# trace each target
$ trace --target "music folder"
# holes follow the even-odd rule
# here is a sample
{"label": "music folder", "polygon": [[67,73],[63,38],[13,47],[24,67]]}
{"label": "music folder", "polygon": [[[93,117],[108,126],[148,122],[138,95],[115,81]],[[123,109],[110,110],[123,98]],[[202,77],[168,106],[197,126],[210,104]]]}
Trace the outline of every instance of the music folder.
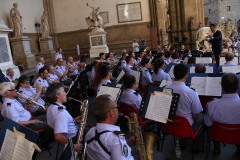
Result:
{"label": "music folder", "polygon": [[163,123],[167,123],[167,121],[172,122],[175,120],[176,111],[177,109],[180,96],[180,95],[176,93],[172,93],[172,90],[166,89],[161,88],[156,86],[149,86],[147,92],[147,96],[146,94],[145,100],[141,107],[139,111],[142,116],[142,117],[153,120],[159,122]]}
{"label": "music folder", "polygon": [[107,85],[102,85],[100,88],[99,93],[98,91],[97,97],[104,94],[108,94],[112,96],[115,101],[117,102],[119,97],[120,97],[121,92],[121,88],[111,86],[107,86],[111,84],[109,84]]}

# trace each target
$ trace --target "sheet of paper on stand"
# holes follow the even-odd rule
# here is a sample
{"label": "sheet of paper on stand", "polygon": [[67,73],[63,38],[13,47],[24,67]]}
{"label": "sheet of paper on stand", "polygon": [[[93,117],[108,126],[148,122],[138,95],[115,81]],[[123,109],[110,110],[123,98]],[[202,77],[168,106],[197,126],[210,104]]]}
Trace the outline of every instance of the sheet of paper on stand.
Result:
{"label": "sheet of paper on stand", "polygon": [[196,57],[196,64],[202,63],[203,64],[211,64],[212,62],[212,58],[210,57]]}

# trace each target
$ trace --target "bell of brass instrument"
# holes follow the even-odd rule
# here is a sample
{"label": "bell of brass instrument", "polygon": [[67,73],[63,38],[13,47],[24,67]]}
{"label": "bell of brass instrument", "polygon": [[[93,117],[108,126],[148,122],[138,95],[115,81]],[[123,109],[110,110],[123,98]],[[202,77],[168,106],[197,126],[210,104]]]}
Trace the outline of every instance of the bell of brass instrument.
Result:
{"label": "bell of brass instrument", "polygon": [[146,150],[146,154],[147,158],[146,160],[153,160],[154,158],[154,146],[155,142],[159,141],[159,137],[155,134],[150,132],[145,132],[144,134],[144,138]]}
{"label": "bell of brass instrument", "polygon": [[146,157],[146,152],[145,145],[143,140],[142,131],[141,127],[138,121],[138,117],[136,113],[131,113],[130,116],[130,118],[126,116],[127,120],[128,118],[128,123],[130,132],[131,132],[135,135],[136,139],[136,147],[138,151],[139,155],[137,156],[139,156],[139,160],[146,160],[147,156]]}
{"label": "bell of brass instrument", "polygon": [[[84,100],[82,103],[80,100],[82,107],[81,105],[82,116],[79,126],[79,132],[77,142],[77,144],[80,144],[82,142],[84,134],[85,127],[86,127],[88,112],[88,100]],[[85,150],[85,146],[82,153],[80,156],[78,152],[75,152],[75,159],[76,159],[81,156],[82,158],[80,159],[84,159],[85,153],[84,155]]]}
{"label": "bell of brass instrument", "polygon": [[18,92],[17,91],[18,96],[29,101],[34,104],[38,106],[43,108],[44,110],[48,109],[46,107],[39,103],[31,99],[25,95]]}

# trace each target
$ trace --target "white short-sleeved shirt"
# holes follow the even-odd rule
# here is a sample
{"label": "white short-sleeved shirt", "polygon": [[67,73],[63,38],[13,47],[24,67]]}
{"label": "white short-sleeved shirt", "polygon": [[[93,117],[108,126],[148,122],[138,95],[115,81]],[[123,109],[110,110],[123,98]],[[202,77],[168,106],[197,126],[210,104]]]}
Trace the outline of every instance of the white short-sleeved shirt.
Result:
{"label": "white short-sleeved shirt", "polygon": [[88,160],[134,160],[134,159],[131,154],[131,149],[127,144],[124,136],[120,136],[113,133],[112,131],[120,131],[119,127],[114,125],[101,123],[97,123],[96,127],[91,128],[86,135],[85,140],[86,141],[90,140],[91,138],[95,137],[95,135],[96,129],[98,133],[107,130],[111,132],[108,132],[104,133],[100,136],[100,140],[107,150],[107,151],[111,153],[111,156],[104,151],[98,143],[97,141],[92,141],[91,143],[87,144],[86,151],[88,158]]}
{"label": "white short-sleeved shirt", "polygon": [[172,80],[169,74],[165,72],[161,69],[159,69],[157,74],[153,73],[152,76],[152,81],[159,81],[159,82],[163,80],[171,81]]}
{"label": "white short-sleeved shirt", "polygon": [[[69,72],[68,75],[69,76],[78,75],[79,73],[78,68],[76,68],[73,72]],[[66,63],[72,67],[76,67],[76,63],[74,62],[72,63]]]}
{"label": "white short-sleeved shirt", "polygon": [[125,69],[124,69],[126,74],[131,74],[131,69],[132,71],[133,66],[129,65],[126,65]]}
{"label": "white short-sleeved shirt", "polygon": [[135,52],[139,52],[139,44],[136,42],[135,41],[132,45],[134,53]]}
{"label": "white short-sleeved shirt", "polygon": [[121,60],[121,67],[124,68],[125,68],[127,64],[125,60]]}
{"label": "white short-sleeved shirt", "polygon": [[48,73],[48,79],[49,83],[51,83],[59,78],[58,77],[56,74],[54,74]]}
{"label": "white short-sleeved shirt", "polygon": [[55,61],[57,61],[57,59],[62,58],[63,58],[62,54],[57,52],[56,54],[55,52]]}
{"label": "white short-sleeved shirt", "polygon": [[[47,121],[50,127],[54,129],[54,132],[55,134],[58,133],[64,134],[67,138],[72,138],[76,136],[77,134],[78,128],[76,123],[75,123],[73,118],[66,109],[67,108],[63,105],[59,104],[55,103],[57,104],[51,104],[47,110]],[[62,107],[61,109],[58,107]]]}
{"label": "white short-sleeved shirt", "polygon": [[211,126],[214,120],[215,121],[220,123],[233,124],[240,124],[240,99],[238,95],[239,94],[223,94],[221,98],[220,99],[216,99],[212,101],[207,104],[207,111],[204,118],[204,123],[205,121],[206,126]]}
{"label": "white short-sleeved shirt", "polygon": [[20,122],[29,121],[31,118],[31,113],[24,108],[21,103],[16,100],[17,99],[4,98],[4,101],[2,106],[2,110],[1,112],[3,116],[8,118],[16,122]]}
{"label": "white short-sleeved shirt", "polygon": [[[66,66],[62,65],[60,66],[56,65],[55,68],[57,74],[62,75],[64,74],[66,70]],[[60,80],[64,80],[63,81],[67,79],[67,76],[64,77]]]}
{"label": "white short-sleeved shirt", "polygon": [[203,111],[202,106],[197,93],[193,90],[187,86],[182,82],[175,81],[170,85],[166,86],[166,88],[172,89],[174,93],[176,93],[180,94],[180,97],[176,114],[177,115],[185,117],[189,122],[191,126],[193,124],[194,120],[192,116],[193,114],[197,114]]}
{"label": "white short-sleeved shirt", "polygon": [[38,85],[40,85],[46,88],[48,88],[49,84],[48,84],[47,80],[43,79],[40,77],[38,77],[35,81],[33,86],[34,86],[36,89]]}
{"label": "white short-sleeved shirt", "polygon": [[134,90],[132,89],[127,89],[123,91],[120,98],[120,102],[122,102],[130,105],[134,107],[138,110],[139,110],[142,100],[142,99],[141,95]]}
{"label": "white short-sleeved shirt", "polygon": [[146,86],[150,83],[152,83],[152,77],[148,69],[144,67],[141,69],[142,73],[141,81],[142,85]]}
{"label": "white short-sleeved shirt", "polygon": [[[33,100],[36,95],[36,89],[31,87],[27,88],[24,88],[20,87],[19,90],[19,92],[32,100]],[[32,112],[34,112],[42,108],[38,105],[35,105],[33,104],[29,106],[29,110]],[[26,101],[27,100],[23,97],[19,96],[18,98],[19,102],[21,102],[23,106],[25,105]],[[45,104],[44,100],[43,99],[39,97],[37,101],[40,104],[44,106]]]}
{"label": "white short-sleeved shirt", "polygon": [[36,66],[36,72],[38,73],[41,68],[45,66],[44,65],[42,62],[38,62]]}
{"label": "white short-sleeved shirt", "polygon": [[237,64],[232,61],[228,61],[222,65],[223,67],[230,66],[236,66]]}

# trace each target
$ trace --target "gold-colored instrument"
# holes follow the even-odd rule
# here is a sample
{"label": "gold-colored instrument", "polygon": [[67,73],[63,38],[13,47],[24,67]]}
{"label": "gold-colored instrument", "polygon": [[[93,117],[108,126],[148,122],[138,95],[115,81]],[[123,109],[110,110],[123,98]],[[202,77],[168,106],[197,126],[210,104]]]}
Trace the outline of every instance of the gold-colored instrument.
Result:
{"label": "gold-colored instrument", "polygon": [[159,138],[156,134],[149,132],[145,132],[144,134],[144,138],[146,149],[147,160],[154,160],[154,145],[158,140],[159,142]]}
{"label": "gold-colored instrument", "polygon": [[27,100],[36,105],[40,107],[42,107],[42,109],[46,110],[47,108],[41,104],[31,99],[27,96],[18,92],[17,93],[19,97]]}
{"label": "gold-colored instrument", "polygon": [[136,139],[136,147],[138,151],[139,155],[137,156],[139,156],[139,160],[145,160],[147,159],[145,145],[143,140],[142,131],[141,127],[138,121],[138,117],[136,113],[131,113],[130,115],[130,119],[128,116],[124,116],[127,118],[128,122],[128,124],[130,132],[131,132],[135,135]]}

